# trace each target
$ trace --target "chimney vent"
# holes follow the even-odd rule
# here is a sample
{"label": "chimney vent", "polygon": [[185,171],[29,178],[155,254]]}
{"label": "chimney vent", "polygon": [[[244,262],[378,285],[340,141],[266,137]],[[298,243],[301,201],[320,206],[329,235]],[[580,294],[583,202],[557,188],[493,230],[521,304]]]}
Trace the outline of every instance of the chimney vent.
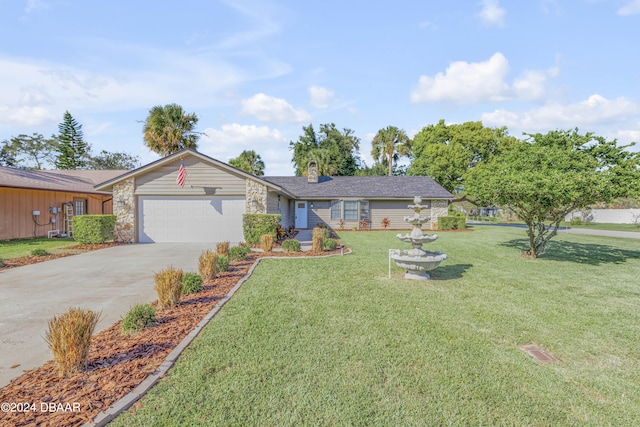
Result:
{"label": "chimney vent", "polygon": [[311,160],[308,164],[308,183],[318,183],[318,170],[317,163],[315,160]]}

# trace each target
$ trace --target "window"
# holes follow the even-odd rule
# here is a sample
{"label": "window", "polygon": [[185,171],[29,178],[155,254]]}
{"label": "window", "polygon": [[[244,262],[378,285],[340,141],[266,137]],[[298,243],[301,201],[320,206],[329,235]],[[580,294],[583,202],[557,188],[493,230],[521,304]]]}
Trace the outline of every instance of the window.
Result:
{"label": "window", "polygon": [[369,220],[369,201],[367,200],[360,200],[360,219]]}
{"label": "window", "polygon": [[74,215],[82,215],[86,214],[86,199],[84,199],[74,198],[73,203],[73,207]]}
{"label": "window", "polygon": [[339,200],[332,200],[331,203],[331,220],[340,220],[341,218],[341,201]]}
{"label": "window", "polygon": [[345,201],[344,204],[344,219],[347,220],[358,220],[358,201]]}

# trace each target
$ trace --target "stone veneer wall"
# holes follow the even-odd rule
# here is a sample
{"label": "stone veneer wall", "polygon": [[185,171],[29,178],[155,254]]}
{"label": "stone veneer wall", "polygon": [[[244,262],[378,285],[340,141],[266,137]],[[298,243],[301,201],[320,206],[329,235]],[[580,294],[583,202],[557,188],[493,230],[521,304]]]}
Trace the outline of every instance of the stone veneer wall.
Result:
{"label": "stone veneer wall", "polygon": [[432,230],[437,229],[438,218],[441,216],[448,216],[448,208],[449,202],[446,200],[433,200],[431,203],[431,226]]}
{"label": "stone veneer wall", "polygon": [[113,211],[116,216],[116,221],[114,234],[114,238],[116,242],[134,243],[135,239],[135,217],[136,213],[135,198],[134,194],[135,186],[134,178],[133,177],[113,185],[113,199],[112,203],[113,207]]}
{"label": "stone veneer wall", "polygon": [[267,213],[267,186],[251,179],[246,179],[246,213],[251,214],[263,214]]}

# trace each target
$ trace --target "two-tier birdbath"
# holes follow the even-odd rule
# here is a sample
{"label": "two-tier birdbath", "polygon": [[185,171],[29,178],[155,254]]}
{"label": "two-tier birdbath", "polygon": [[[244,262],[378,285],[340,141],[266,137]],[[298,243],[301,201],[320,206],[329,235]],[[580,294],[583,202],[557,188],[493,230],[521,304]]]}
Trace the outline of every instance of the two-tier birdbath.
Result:
{"label": "two-tier birdbath", "polygon": [[429,221],[431,217],[419,215],[421,211],[428,208],[424,205],[421,205],[422,200],[419,196],[415,196],[413,205],[407,207],[415,212],[413,216],[404,217],[404,220],[414,226],[410,234],[399,234],[395,237],[404,242],[411,243],[413,249],[405,250],[391,254],[391,258],[395,260],[397,267],[406,268],[405,279],[420,280],[427,280],[431,278],[427,272],[438,267],[441,262],[447,259],[447,255],[443,253],[427,251],[422,249],[422,244],[434,242],[439,236],[435,234],[431,235],[423,233],[421,228],[423,224]]}

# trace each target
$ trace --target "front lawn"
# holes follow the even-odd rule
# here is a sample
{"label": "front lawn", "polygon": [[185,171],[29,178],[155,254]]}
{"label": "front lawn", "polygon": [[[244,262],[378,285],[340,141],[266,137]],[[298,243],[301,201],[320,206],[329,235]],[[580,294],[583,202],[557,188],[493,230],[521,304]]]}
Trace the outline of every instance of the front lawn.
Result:
{"label": "front lawn", "polygon": [[[251,277],[180,358],[169,374],[126,414],[114,421],[115,426],[274,425],[640,425],[640,304],[640,249],[636,240],[562,234],[552,242],[549,256],[534,260],[520,258],[519,248],[527,247],[525,230],[502,227],[477,227],[474,232],[440,233],[440,239],[428,247],[448,253],[449,258],[431,275],[436,279],[428,282],[402,281],[403,271],[393,266],[391,280],[387,276],[388,249],[409,247],[395,239],[396,232],[343,233],[341,238],[355,252],[349,256],[320,259],[276,259],[263,261]],[[517,347],[535,343],[561,360],[547,364],[539,362]]]}
{"label": "front lawn", "polygon": [[33,238],[29,239],[17,239],[5,241],[0,241],[0,259],[6,260],[30,255],[34,249],[43,249],[51,253],[56,253],[63,252],[63,249],[68,246],[77,245],[77,243],[74,239],[66,238]]}

